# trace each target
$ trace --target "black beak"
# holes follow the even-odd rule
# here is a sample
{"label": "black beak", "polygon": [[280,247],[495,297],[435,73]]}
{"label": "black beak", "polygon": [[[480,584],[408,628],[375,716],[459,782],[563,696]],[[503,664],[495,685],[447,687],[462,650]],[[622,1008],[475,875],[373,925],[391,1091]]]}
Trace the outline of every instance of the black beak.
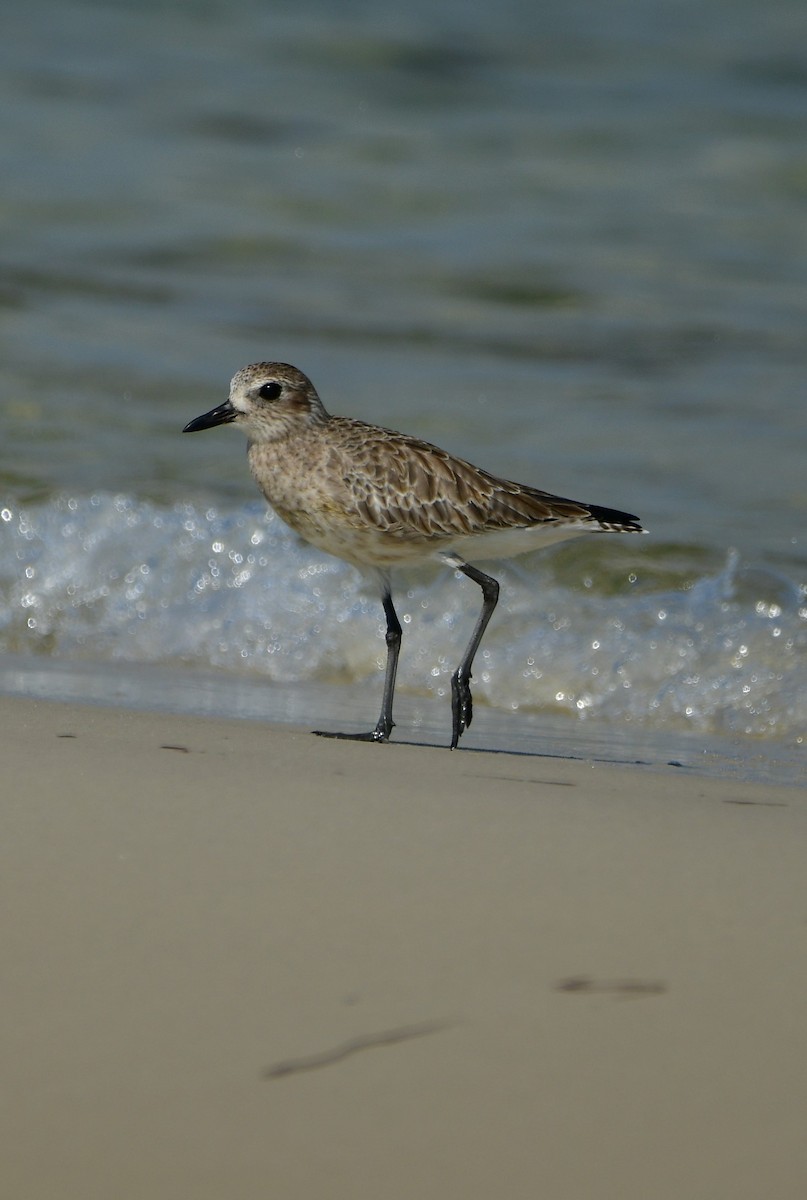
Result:
{"label": "black beak", "polygon": [[237,416],[237,412],[228,400],[211,410],[207,413],[192,420],[184,427],[183,432],[196,432],[234,421]]}

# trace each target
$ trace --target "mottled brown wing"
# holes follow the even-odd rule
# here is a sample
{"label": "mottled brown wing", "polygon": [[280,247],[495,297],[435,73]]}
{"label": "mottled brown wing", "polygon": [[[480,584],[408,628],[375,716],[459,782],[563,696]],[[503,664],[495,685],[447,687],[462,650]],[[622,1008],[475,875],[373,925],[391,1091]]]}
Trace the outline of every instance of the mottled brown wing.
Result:
{"label": "mottled brown wing", "polygon": [[387,533],[400,536],[455,537],[482,531],[524,527],[563,520],[588,519],[590,513],[586,506],[499,478],[424,441],[356,422],[344,422],[351,426],[350,448],[344,478],[358,518]]}

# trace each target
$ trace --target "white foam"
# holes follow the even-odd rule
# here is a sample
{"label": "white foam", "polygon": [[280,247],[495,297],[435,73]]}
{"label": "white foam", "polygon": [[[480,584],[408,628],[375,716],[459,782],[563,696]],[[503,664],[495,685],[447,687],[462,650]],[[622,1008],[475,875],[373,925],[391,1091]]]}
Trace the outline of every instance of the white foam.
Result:
{"label": "white foam", "polygon": [[[159,663],[220,668],[282,683],[349,682],[379,675],[384,660],[383,621],[374,588],[350,567],[299,542],[260,502],[228,511],[191,503],[162,508],[124,496],[69,497],[21,510],[7,504],[0,516],[0,653],[45,656],[65,662]],[[474,693],[478,703],[525,713],[554,712],[588,722],[796,739],[802,737],[807,723],[807,610],[804,589],[782,574],[727,558],[721,569],[704,571],[693,551],[690,581],[654,587],[654,564],[663,551],[647,539],[590,538],[596,561],[575,571],[565,550],[494,570],[502,585],[500,604],[475,662]],[[433,574],[394,578],[404,637],[399,683],[402,692],[447,696],[450,678],[479,609],[480,591],[472,581],[438,569]],[[648,578],[619,563],[622,543],[640,544]],[[603,558],[602,542],[614,550]]]}

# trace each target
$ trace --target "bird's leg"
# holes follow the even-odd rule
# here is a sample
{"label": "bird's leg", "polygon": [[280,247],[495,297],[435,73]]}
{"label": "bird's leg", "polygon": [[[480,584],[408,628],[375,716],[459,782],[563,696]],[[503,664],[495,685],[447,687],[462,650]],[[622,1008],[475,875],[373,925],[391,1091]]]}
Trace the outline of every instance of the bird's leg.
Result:
{"label": "bird's leg", "polygon": [[382,602],[387,623],[385,638],[387,649],[387,660],[381,712],[375,729],[369,732],[356,734],[320,731],[313,731],[320,736],[348,740],[383,742],[388,741],[394,725],[392,714],[393,700],[402,634],[402,629],[394,607],[389,585],[385,582],[382,594]]}
{"label": "bird's leg", "polygon": [[387,660],[381,712],[375,732],[375,739],[383,741],[388,740],[394,725],[392,714],[393,700],[402,634],[402,629],[393,604],[391,593],[387,587],[382,597],[382,601],[387,622],[385,638],[387,649]]}
{"label": "bird's leg", "polygon": [[488,624],[497,604],[499,593],[499,583],[476,568],[453,557],[444,556],[445,560],[479,585],[483,594],[483,605],[472,635],[461,661],[451,680],[452,702],[452,739],[450,745],[451,750],[457,747],[460,736],[472,722],[473,708],[470,684],[472,663]]}

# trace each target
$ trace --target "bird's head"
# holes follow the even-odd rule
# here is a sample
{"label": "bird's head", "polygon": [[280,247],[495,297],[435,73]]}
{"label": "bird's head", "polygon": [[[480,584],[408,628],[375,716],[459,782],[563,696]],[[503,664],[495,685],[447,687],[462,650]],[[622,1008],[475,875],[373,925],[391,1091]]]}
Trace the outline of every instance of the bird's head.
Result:
{"label": "bird's head", "polygon": [[307,426],[327,421],[328,416],[312,383],[300,370],[288,364],[273,362],[262,362],[247,366],[238,371],[231,381],[229,396],[226,401],[186,425],[182,432],[196,432],[224,424],[234,423],[243,427],[251,442],[279,440],[303,429]]}

